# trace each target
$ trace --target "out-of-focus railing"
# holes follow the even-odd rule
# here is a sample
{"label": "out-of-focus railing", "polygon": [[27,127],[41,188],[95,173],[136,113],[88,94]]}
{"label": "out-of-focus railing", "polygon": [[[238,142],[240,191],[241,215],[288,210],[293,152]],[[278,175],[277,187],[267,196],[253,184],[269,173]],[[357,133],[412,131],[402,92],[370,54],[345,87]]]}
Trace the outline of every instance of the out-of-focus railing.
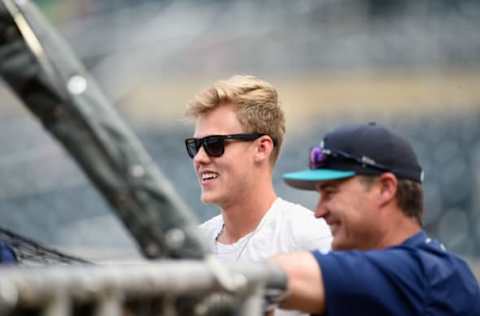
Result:
{"label": "out-of-focus railing", "polygon": [[208,259],[204,261],[158,261],[154,263],[138,263],[115,265],[50,266],[39,268],[1,267],[0,272],[2,276],[0,280],[0,314],[19,315],[26,311],[51,316],[75,315],[79,313],[102,316],[121,315],[220,315],[238,315],[245,316],[261,315],[263,311],[263,298],[266,286],[274,284],[279,285],[285,284],[284,275],[276,268],[266,265],[256,265],[234,264],[227,269]]}

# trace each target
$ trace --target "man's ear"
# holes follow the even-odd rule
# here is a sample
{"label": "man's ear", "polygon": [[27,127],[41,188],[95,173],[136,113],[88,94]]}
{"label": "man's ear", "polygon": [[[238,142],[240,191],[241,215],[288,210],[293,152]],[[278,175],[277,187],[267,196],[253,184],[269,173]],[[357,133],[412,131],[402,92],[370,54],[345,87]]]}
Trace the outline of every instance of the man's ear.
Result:
{"label": "man's ear", "polygon": [[260,162],[265,160],[269,160],[273,150],[273,143],[272,138],[267,135],[263,135],[265,136],[262,136],[256,140],[257,145],[256,147],[255,162]]}
{"label": "man's ear", "polygon": [[379,176],[378,182],[379,188],[379,201],[381,206],[384,206],[394,200],[395,198],[398,186],[398,182],[396,177],[393,173],[387,172]]}

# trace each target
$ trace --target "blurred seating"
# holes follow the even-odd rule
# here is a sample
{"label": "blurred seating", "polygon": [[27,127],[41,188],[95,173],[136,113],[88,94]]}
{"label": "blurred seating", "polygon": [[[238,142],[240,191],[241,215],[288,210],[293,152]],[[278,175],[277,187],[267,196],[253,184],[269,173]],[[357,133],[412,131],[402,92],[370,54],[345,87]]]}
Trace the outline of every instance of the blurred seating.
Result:
{"label": "blurred seating", "polygon": [[[114,217],[102,199],[94,190],[72,161],[65,154],[40,128],[33,120],[24,119],[13,122],[0,121],[0,141],[7,150],[0,158],[0,174],[4,180],[0,182],[0,213],[2,224],[10,229],[47,243],[68,248],[88,245],[93,252],[95,247],[132,248],[132,243],[122,226]],[[404,120],[400,119],[383,123],[391,126],[412,141],[425,170],[425,197],[426,211],[424,222],[426,229],[434,236],[445,242],[446,246],[466,256],[480,257],[480,212],[479,208],[480,178],[480,115],[458,115],[432,119]],[[214,207],[205,205],[199,201],[200,191],[190,158],[185,153],[183,139],[191,135],[191,128],[180,125],[170,125],[153,129],[139,130],[138,134],[166,177],[171,181],[180,195],[196,213],[201,221],[219,213]],[[288,137],[277,165],[274,177],[275,186],[280,196],[314,208],[317,196],[313,193],[292,190],[282,183],[281,174],[307,165],[307,147],[317,143],[325,131],[341,122],[331,122],[317,130],[314,124],[305,124],[311,128]]]}

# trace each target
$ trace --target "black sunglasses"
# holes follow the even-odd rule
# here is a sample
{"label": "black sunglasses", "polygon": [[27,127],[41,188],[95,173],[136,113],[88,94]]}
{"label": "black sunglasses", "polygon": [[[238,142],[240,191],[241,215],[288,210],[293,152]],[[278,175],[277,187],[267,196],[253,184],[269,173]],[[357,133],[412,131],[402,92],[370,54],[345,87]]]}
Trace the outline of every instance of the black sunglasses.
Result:
{"label": "black sunglasses", "polygon": [[374,160],[368,157],[364,156],[360,158],[351,155],[345,152],[338,150],[332,150],[324,148],[320,146],[316,146],[311,148],[309,156],[309,169],[319,169],[325,167],[330,159],[335,158],[339,158],[353,161],[363,166],[364,167],[368,166],[374,168],[384,171],[389,171],[391,170],[387,167],[374,161]]}
{"label": "black sunglasses", "polygon": [[257,139],[262,136],[267,135],[260,133],[239,133],[241,134],[221,135],[211,135],[201,138],[189,138],[185,139],[185,143],[187,152],[190,157],[194,158],[202,146],[207,154],[212,157],[219,157],[223,155],[225,150],[225,141],[252,141]]}

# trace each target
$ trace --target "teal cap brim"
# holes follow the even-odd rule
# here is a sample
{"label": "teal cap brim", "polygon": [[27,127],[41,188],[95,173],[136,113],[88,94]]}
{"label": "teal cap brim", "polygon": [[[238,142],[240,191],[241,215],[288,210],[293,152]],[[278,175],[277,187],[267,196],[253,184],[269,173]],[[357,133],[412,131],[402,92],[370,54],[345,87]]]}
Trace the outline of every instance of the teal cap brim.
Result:
{"label": "teal cap brim", "polygon": [[285,182],[289,185],[296,188],[306,190],[315,190],[315,186],[318,182],[331,180],[335,180],[347,178],[355,176],[355,172],[351,171],[346,171],[330,169],[308,169],[302,171],[287,173],[282,176]]}

